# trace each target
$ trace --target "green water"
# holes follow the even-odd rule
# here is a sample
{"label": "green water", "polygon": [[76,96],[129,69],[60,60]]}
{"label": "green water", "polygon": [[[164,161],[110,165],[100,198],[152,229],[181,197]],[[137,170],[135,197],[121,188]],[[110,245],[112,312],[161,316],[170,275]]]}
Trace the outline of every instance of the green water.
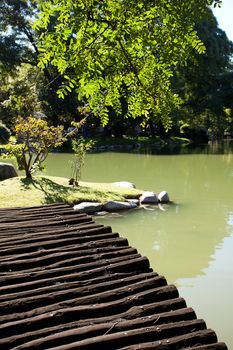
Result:
{"label": "green water", "polygon": [[[152,268],[159,273],[166,276],[168,283],[174,283],[178,288],[180,294],[197,313],[198,318],[204,318],[209,328],[213,328],[216,332],[219,340],[227,343],[229,349],[233,349],[233,304],[232,300],[233,288],[233,153],[230,147],[223,149],[217,147],[199,150],[192,153],[169,155],[116,153],[88,154],[82,178],[84,181],[109,182],[125,180],[134,182],[138,188],[156,191],[167,190],[174,204],[169,206],[164,206],[164,212],[158,208],[139,209],[115,216],[96,218],[99,222],[112,226],[113,230],[128,238],[130,245],[136,247],[141,254],[148,257]],[[69,161],[73,155],[63,154],[54,154],[49,156],[47,164],[47,174],[52,175],[70,177],[71,173]]]}

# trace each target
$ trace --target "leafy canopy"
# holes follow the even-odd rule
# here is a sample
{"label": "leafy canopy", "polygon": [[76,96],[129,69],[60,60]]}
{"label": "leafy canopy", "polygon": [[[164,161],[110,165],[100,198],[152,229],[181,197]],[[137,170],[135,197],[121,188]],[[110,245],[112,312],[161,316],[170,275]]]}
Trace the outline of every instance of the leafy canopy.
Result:
{"label": "leafy canopy", "polygon": [[177,65],[185,65],[192,52],[204,53],[205,49],[194,28],[195,21],[202,16],[210,5],[221,4],[216,0],[134,0],[38,0],[41,12],[33,28],[42,31],[39,62],[39,66],[43,69],[50,63],[56,67],[65,80],[60,87],[57,94],[62,98],[74,88],[78,89],[78,98],[86,101],[94,114],[100,117],[104,126],[108,121],[109,109],[113,109],[118,114],[122,114],[122,100],[127,101],[127,117],[134,117],[142,116],[146,121],[151,113],[159,118],[168,129],[172,120],[168,117],[172,109],[179,104],[180,99],[171,89],[170,80]]}
{"label": "leafy canopy", "polygon": [[36,57],[37,49],[34,33],[31,27],[32,21],[36,14],[37,10],[36,2],[33,0],[1,0],[0,3],[0,67],[4,67],[5,70],[10,71],[16,66],[21,63],[28,63],[32,65],[36,65],[37,61]]}
{"label": "leafy canopy", "polygon": [[197,55],[191,58],[187,67],[182,67],[175,75],[175,79],[176,89],[179,89],[182,94],[183,104],[179,111],[179,122],[188,123],[190,126],[201,125],[206,128],[213,137],[223,137],[224,131],[227,131],[230,126],[229,121],[230,115],[226,116],[225,109],[232,108],[233,80],[233,64],[232,60],[233,50],[233,43],[227,38],[226,33],[219,28],[217,21],[210,9],[200,21],[196,23],[197,32],[206,47],[206,51],[205,55]]}

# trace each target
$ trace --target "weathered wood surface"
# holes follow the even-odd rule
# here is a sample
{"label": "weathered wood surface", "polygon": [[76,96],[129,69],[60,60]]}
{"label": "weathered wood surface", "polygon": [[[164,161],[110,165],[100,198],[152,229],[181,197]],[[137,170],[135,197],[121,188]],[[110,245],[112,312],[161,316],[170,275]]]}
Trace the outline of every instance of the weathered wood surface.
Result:
{"label": "weathered wood surface", "polygon": [[140,255],[135,248],[129,247],[127,240],[122,238],[109,227],[95,223],[90,216],[75,212],[70,206],[62,204],[22,208],[0,209],[0,350],[26,350],[116,349],[134,350],[139,349],[180,349],[227,350],[226,344],[217,342],[216,332],[207,328],[205,322],[197,319],[193,309],[186,307],[185,301],[179,295],[175,286],[168,285],[165,278],[152,271],[147,258]]}

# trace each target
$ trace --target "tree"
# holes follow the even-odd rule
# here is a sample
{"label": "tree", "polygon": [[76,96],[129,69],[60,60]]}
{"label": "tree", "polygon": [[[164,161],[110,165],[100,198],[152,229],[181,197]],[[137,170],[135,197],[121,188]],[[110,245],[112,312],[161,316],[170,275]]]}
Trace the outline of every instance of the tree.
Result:
{"label": "tree", "polygon": [[22,63],[29,63],[35,66],[37,65],[37,60],[38,50],[35,36],[31,25],[37,11],[37,6],[35,0],[2,0],[0,4],[0,30],[1,34],[0,39],[0,62],[5,68],[10,70],[14,67]]}
{"label": "tree", "polygon": [[44,78],[43,74],[38,67],[35,67],[28,64],[22,64],[16,69],[15,69],[13,74],[8,74],[3,77],[0,86],[0,119],[10,127],[13,127],[14,123],[19,115],[29,116],[30,115],[34,115],[38,112],[44,110],[46,106],[43,97],[41,100],[41,93],[43,92],[44,82]]}
{"label": "tree", "polygon": [[14,142],[7,145],[6,148],[7,152],[6,157],[15,157],[17,161],[19,169],[25,170],[26,178],[31,179],[33,173],[37,170],[43,170],[43,164],[47,157],[49,152],[52,149],[61,146],[65,139],[63,126],[54,127],[49,125],[45,120],[30,117],[23,119],[21,116],[17,121],[15,128],[16,143]]}
{"label": "tree", "polygon": [[32,28],[32,24],[36,19],[38,12],[38,8],[36,0],[2,0],[0,3],[0,118],[9,126],[13,125],[16,118],[20,115],[28,116],[39,111],[43,112],[55,125],[77,115],[78,100],[75,92],[67,97],[65,100],[60,100],[56,93],[59,86],[64,80],[60,75],[55,68],[48,65],[41,71],[37,68],[39,51],[38,49],[39,33]]}
{"label": "tree", "polygon": [[210,130],[215,137],[223,136],[224,131],[227,126],[227,121],[224,111],[226,107],[230,108],[233,94],[232,75],[233,74],[232,65],[233,43],[227,37],[224,31],[219,28],[215,17],[210,9],[209,9],[200,21],[196,21],[196,27],[198,35],[206,47],[206,51],[204,55],[196,55],[191,58],[188,65],[177,70],[175,81],[173,81],[174,87],[179,90],[184,102],[182,107],[178,113],[178,119],[193,126],[198,124],[203,126]]}
{"label": "tree", "polygon": [[78,186],[81,178],[81,173],[85,160],[86,153],[93,147],[94,141],[92,140],[86,140],[82,137],[77,138],[79,139],[73,139],[72,142],[72,148],[74,152],[74,158],[72,162],[72,177],[69,181],[69,183],[75,186]]}
{"label": "tree", "polygon": [[79,99],[86,99],[93,113],[101,118],[103,124],[107,124],[109,108],[113,108],[118,115],[122,113],[122,95],[127,102],[127,117],[134,117],[142,116],[146,121],[152,111],[155,118],[160,118],[167,129],[171,125],[170,112],[180,102],[179,97],[172,91],[170,80],[176,67],[184,64],[193,52],[204,53],[204,47],[195,30],[195,20],[204,15],[207,10],[208,5],[221,3],[220,1],[208,0],[189,0],[188,2],[179,0],[140,0],[136,1],[128,0],[81,0],[51,0],[45,1],[39,0],[40,10],[39,18],[34,27],[37,30],[42,30],[40,52],[40,61],[39,66],[43,69],[49,64],[54,65],[67,81],[62,83],[58,93],[63,99],[73,88],[77,88]]}

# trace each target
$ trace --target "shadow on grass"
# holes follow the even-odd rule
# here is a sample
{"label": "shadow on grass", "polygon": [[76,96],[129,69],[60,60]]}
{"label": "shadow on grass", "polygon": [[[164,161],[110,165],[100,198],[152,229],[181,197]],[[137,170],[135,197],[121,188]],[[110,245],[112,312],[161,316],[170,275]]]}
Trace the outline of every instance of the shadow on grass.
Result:
{"label": "shadow on grass", "polygon": [[47,178],[40,177],[42,178],[38,178],[28,179],[24,178],[20,180],[23,190],[29,190],[33,187],[44,193],[44,203],[42,204],[48,204],[60,202],[66,202],[66,199],[71,192],[71,189],[65,186],[58,184]]}
{"label": "shadow on grass", "polygon": [[20,186],[21,184],[20,188],[23,190],[25,190],[25,191],[30,189],[30,185],[32,185],[33,181],[32,179],[22,178],[20,178]]}
{"label": "shadow on grass", "polygon": [[48,204],[64,202],[71,204],[78,203],[82,201],[97,201],[106,202],[110,200],[124,200],[123,196],[120,195],[111,191],[92,188],[86,187],[87,186],[73,187],[59,184],[48,178],[42,177],[36,177],[32,179],[25,179],[27,178],[20,179],[21,189],[27,191],[39,190],[35,192],[35,196],[40,196],[39,191],[42,195],[43,192],[42,204]]}

